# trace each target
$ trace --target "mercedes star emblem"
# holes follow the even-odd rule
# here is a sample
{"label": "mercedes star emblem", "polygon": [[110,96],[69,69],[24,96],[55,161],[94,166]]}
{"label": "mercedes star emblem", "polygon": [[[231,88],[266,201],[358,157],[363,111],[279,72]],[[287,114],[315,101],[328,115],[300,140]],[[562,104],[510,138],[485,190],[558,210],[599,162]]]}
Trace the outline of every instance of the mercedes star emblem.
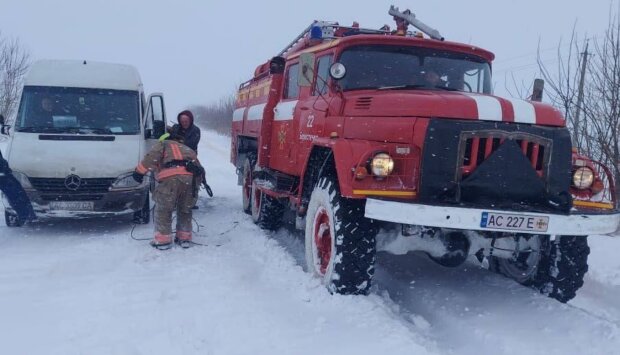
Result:
{"label": "mercedes star emblem", "polygon": [[64,182],[67,189],[74,191],[78,190],[78,189],[81,185],[82,182],[80,177],[72,174],[72,175],[67,176]]}

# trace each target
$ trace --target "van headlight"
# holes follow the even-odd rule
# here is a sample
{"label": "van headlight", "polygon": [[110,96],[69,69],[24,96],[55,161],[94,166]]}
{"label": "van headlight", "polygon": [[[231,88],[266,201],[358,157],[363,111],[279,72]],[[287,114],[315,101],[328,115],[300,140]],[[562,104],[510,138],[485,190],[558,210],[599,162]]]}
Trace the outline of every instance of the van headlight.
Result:
{"label": "van headlight", "polygon": [[18,171],[12,170],[12,174],[19,182],[24,189],[33,189],[33,187],[27,175]]}
{"label": "van headlight", "polygon": [[587,189],[591,187],[594,181],[594,172],[590,168],[586,167],[577,168],[573,174],[573,183],[576,188],[581,189]]}
{"label": "van headlight", "polygon": [[390,155],[386,153],[377,153],[372,159],[370,164],[372,173],[376,176],[381,177],[385,177],[392,173],[394,166],[394,162]]}
{"label": "van headlight", "polygon": [[132,189],[138,188],[146,185],[149,181],[146,175],[142,183],[139,183],[133,179],[132,174],[133,176],[133,171],[128,173],[123,174],[118,177],[111,186],[111,190]]}

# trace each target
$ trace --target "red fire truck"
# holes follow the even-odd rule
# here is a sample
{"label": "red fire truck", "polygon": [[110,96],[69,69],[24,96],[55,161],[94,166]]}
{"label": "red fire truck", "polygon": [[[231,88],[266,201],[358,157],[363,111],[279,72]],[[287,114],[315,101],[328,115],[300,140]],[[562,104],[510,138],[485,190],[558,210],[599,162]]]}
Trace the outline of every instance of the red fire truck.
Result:
{"label": "red fire truck", "polygon": [[[371,286],[377,249],[392,251],[399,245],[400,251],[421,250],[443,266],[454,267],[474,255],[491,269],[563,302],[570,300],[583,283],[589,249],[586,236],[614,233],[620,221],[612,177],[606,167],[573,151],[565,120],[558,110],[544,103],[496,97],[492,94],[491,63],[495,56],[491,52],[471,45],[445,41],[437,31],[417,20],[411,12],[391,8],[389,13],[396,21],[396,28],[365,29],[356,24],[344,27],[334,22],[314,22],[275,57],[255,69],[254,77],[240,86],[232,126],[231,162],[236,166],[242,191],[243,209],[263,229],[277,229],[290,214],[299,229],[305,230],[307,271],[317,275],[332,293],[366,294]],[[409,24],[420,31],[408,31]]]}

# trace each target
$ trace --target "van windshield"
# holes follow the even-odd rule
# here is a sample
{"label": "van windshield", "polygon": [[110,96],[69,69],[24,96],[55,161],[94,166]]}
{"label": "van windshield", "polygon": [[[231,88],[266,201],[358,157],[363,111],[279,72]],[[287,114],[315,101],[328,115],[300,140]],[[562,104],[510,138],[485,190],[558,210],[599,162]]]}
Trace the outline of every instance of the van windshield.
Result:
{"label": "van windshield", "polygon": [[140,133],[139,102],[138,91],[57,87],[25,86],[23,92],[16,122],[16,131],[38,133],[61,133],[134,135]]}
{"label": "van windshield", "polygon": [[340,85],[344,91],[350,90],[373,89],[420,89],[458,91],[491,94],[491,75],[490,64],[480,57],[451,51],[410,46],[376,45],[364,45],[349,48],[344,51],[339,60],[346,68],[346,76],[340,81]]}

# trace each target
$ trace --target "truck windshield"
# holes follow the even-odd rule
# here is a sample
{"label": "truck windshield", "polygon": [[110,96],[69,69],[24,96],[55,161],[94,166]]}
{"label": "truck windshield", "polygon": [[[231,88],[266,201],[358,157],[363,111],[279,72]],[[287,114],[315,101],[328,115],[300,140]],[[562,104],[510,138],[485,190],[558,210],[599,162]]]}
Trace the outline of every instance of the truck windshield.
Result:
{"label": "truck windshield", "polygon": [[16,122],[16,131],[39,133],[63,133],[133,135],[140,133],[139,102],[137,91],[56,87],[25,86],[23,92]]}
{"label": "truck windshield", "polygon": [[344,91],[366,89],[423,89],[458,91],[492,94],[490,65],[482,58],[462,53],[426,48],[407,46],[373,45],[351,47],[343,52],[339,61],[346,66],[347,74],[339,83]]}

